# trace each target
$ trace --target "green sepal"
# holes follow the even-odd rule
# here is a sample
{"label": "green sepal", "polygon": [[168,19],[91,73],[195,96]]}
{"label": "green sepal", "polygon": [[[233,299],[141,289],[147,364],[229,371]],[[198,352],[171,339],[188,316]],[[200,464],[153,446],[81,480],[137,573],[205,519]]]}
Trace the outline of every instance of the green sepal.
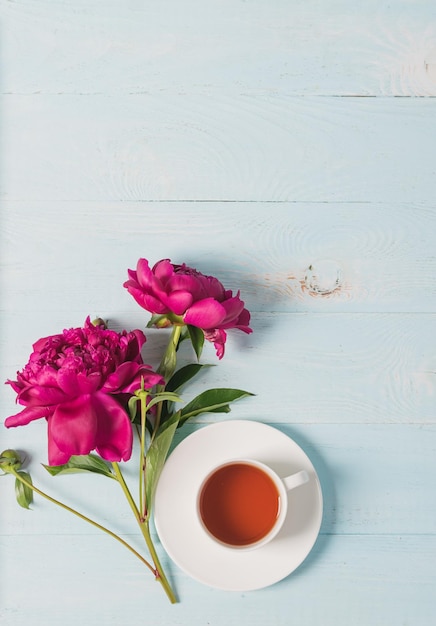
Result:
{"label": "green sepal", "polygon": [[152,327],[162,328],[171,325],[171,323],[166,314],[162,315],[152,315],[151,319],[149,321],[146,326],[148,328],[154,328]]}
{"label": "green sepal", "polygon": [[157,483],[164,465],[165,461],[176,431],[181,414],[181,411],[177,411],[163,424],[155,437],[152,441],[146,454],[146,492],[147,512],[148,518],[150,515]]}
{"label": "green sepal", "polygon": [[76,473],[89,472],[107,476],[111,478],[115,478],[110,466],[102,459],[96,455],[91,454],[89,455],[73,455],[67,463],[62,465],[52,466],[43,464],[43,467],[53,476]]}
{"label": "green sepal", "polygon": [[191,325],[187,325],[188,330],[192,345],[195,352],[198,360],[200,360],[201,354],[203,349],[204,341],[205,340],[203,331],[199,328]]}
{"label": "green sepal", "polygon": [[166,386],[166,390],[174,392],[178,390],[198,373],[199,373],[202,368],[206,367],[211,367],[213,365],[196,363],[192,363],[185,366],[176,371],[168,382]]}
{"label": "green sepal", "polygon": [[229,403],[233,402],[244,397],[255,395],[242,390],[226,388],[217,388],[203,392],[197,396],[181,410],[181,416],[179,422],[180,427],[189,419],[202,413],[209,412],[230,412]]}
{"label": "green sepal", "polygon": [[[27,485],[20,481],[21,480],[16,476],[15,483],[15,491],[17,503],[22,507],[28,509],[30,508],[30,504],[33,502],[33,490]],[[21,470],[16,473],[21,476],[28,482],[33,485],[30,474]]]}

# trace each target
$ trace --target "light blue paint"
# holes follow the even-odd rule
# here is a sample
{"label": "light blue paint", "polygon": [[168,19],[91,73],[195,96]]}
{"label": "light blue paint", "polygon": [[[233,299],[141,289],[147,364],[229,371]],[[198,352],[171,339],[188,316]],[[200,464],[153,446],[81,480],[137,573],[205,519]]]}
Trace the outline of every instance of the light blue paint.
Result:
{"label": "light blue paint", "polygon": [[[2,47],[0,176],[1,290],[0,379],[11,378],[23,366],[36,339],[82,323],[87,314],[106,317],[113,328],[144,327],[148,318],[121,287],[127,272],[141,255],[153,262],[165,256],[219,277],[228,289],[239,290],[252,314],[253,336],[230,333],[224,360],[218,364],[211,346],[205,346],[204,361],[215,364],[187,393],[187,398],[213,385],[243,387],[257,395],[237,403],[223,419],[252,419],[271,424],[296,440],[311,458],[321,479],[325,507],[320,536],[307,560],[291,576],[270,588],[245,594],[216,591],[193,581],[162,555],[181,602],[173,607],[131,554],[80,521],[37,500],[31,513],[16,507],[11,480],[0,479],[0,623],[5,626],[70,626],[82,622],[132,626],[140,621],[165,626],[313,625],[332,626],[433,626],[436,607],[436,492],[434,488],[436,449],[436,174],[436,5],[429,0],[303,2],[161,1],[0,2]],[[46,461],[45,425],[41,421],[20,429],[0,430],[0,446],[26,449],[34,475],[43,488],[79,504],[141,548],[142,543],[116,484],[96,477],[51,478],[38,464]],[[166,331],[149,331],[145,359],[156,366]],[[324,295],[311,287],[311,271],[321,287],[326,266],[341,278],[335,290]],[[17,411],[10,388],[0,385],[0,411],[4,417]],[[207,415],[178,434],[176,440],[218,418]],[[193,356],[183,347],[182,361]]]}

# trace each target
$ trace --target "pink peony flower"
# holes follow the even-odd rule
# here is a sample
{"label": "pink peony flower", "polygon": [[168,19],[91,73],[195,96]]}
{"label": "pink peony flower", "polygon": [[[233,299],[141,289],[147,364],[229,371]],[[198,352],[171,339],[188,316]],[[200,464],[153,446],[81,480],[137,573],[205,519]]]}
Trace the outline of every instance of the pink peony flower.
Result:
{"label": "pink peony flower", "polygon": [[17,394],[17,402],[26,407],[21,412],[5,419],[5,427],[25,425],[38,418],[46,418],[48,422],[48,454],[50,466],[67,463],[71,455],[86,455],[95,449],[101,457],[109,461],[129,460],[132,450],[132,426],[128,415],[123,405],[128,397],[140,388],[142,377],[146,389],[158,384],[164,384],[162,377],[150,370],[149,366],[142,364],[141,348],[147,339],[140,330],[119,333],[106,329],[104,323],[93,325],[88,317],[83,328],[66,329],[60,334],[41,339],[35,343],[29,361],[22,371],[17,374],[17,381],[7,381]]}
{"label": "pink peony flower", "polygon": [[206,339],[214,343],[218,358],[223,358],[226,339],[226,330],[235,328],[247,333],[253,332],[249,327],[250,315],[238,293],[234,297],[231,291],[225,289],[219,280],[211,276],[206,276],[186,265],[174,265],[167,259],[159,260],[151,270],[146,259],[139,259],[136,270],[128,270],[129,279],[123,284],[140,306],[153,314],[166,315],[170,323],[180,323],[194,326],[203,330]]}

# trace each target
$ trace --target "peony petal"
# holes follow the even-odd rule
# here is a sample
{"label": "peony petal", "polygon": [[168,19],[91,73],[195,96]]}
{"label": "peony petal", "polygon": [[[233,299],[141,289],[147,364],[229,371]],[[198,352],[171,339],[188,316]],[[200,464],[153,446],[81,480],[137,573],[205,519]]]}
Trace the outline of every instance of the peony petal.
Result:
{"label": "peony petal", "polygon": [[234,327],[248,334],[253,332],[251,328],[249,327],[250,319],[250,314],[248,310],[244,309],[241,313]]}
{"label": "peony petal", "polygon": [[[16,393],[19,394],[25,386],[24,383],[20,382],[20,380],[14,381],[8,379],[5,384],[9,384]],[[18,378],[20,378],[20,376],[18,373]]]}
{"label": "peony petal", "polygon": [[36,384],[40,386],[47,387],[57,387],[58,385],[57,380],[57,376],[58,370],[48,365],[44,365],[37,373],[35,376]]}
{"label": "peony petal", "polygon": [[225,350],[225,344],[227,337],[226,332],[221,329],[216,329],[212,331],[207,331],[204,333],[207,340],[214,343],[215,348],[217,357],[221,360],[223,358]]}
{"label": "peony petal", "polygon": [[92,393],[98,389],[101,383],[102,376],[100,372],[92,372],[88,374],[82,372],[78,372],[73,368],[63,367],[58,372],[57,381],[60,388],[65,394],[64,399],[59,402],[60,403],[78,396]]}
{"label": "peony petal", "polygon": [[224,307],[218,302],[212,298],[207,298],[194,303],[188,310],[184,316],[184,323],[192,325],[204,329],[213,329],[220,326],[226,314]]}
{"label": "peony petal", "polygon": [[164,385],[165,381],[160,375],[151,370],[150,366],[143,364],[139,365],[132,362],[128,362],[120,365],[115,372],[109,376],[102,388],[104,392],[112,394],[127,393],[132,394],[136,391],[141,388],[141,380],[143,377],[145,389],[149,389],[156,385]]}
{"label": "peony petal", "polygon": [[146,336],[141,330],[137,329],[130,332],[126,335],[127,343],[127,348],[123,358],[126,361],[134,361],[138,363],[142,363],[141,349],[146,342]]}
{"label": "peony petal", "polygon": [[66,395],[60,388],[38,386],[25,387],[18,395],[17,399],[20,404],[41,405],[56,405],[68,399]]}
{"label": "peony petal", "polygon": [[[160,375],[151,370],[145,368],[148,366],[144,366],[139,373],[140,374],[140,378],[144,380],[144,389],[150,389],[157,385],[165,385],[165,379]],[[126,387],[123,391],[130,391]]]}
{"label": "peony petal", "polygon": [[147,260],[143,258],[140,258],[137,263],[136,275],[139,283],[142,288],[150,289],[152,287],[154,280],[154,276],[150,268]]}
{"label": "peony petal", "polygon": [[248,334],[252,333],[252,329],[249,326],[250,318],[250,314],[247,309],[243,309],[240,314],[236,320],[231,320],[222,324],[220,328],[228,329],[232,328],[240,330]]}
{"label": "peony petal", "polygon": [[171,278],[167,285],[167,292],[169,293],[173,291],[186,291],[192,294],[194,301],[208,297],[212,295],[203,289],[201,282],[197,276],[190,274],[175,273]]}
{"label": "peony petal", "polygon": [[164,298],[162,298],[167,306],[167,308],[177,315],[183,315],[186,311],[193,303],[193,297],[191,293],[184,291],[173,291]]}
{"label": "peony petal", "polygon": [[56,408],[50,420],[50,428],[49,439],[53,438],[56,445],[59,449],[69,455],[76,455],[89,454],[96,446],[97,422],[97,416],[92,401],[92,396],[88,394],[79,397],[69,402],[65,402]]}
{"label": "peony petal", "polygon": [[152,313],[161,315],[162,314],[166,314],[171,312],[167,305],[166,305],[160,300],[153,296],[144,293],[143,298],[143,307]]}
{"label": "peony petal", "polygon": [[170,312],[166,306],[159,300],[153,296],[149,294],[145,293],[141,290],[136,288],[129,285],[127,287],[128,291],[133,297],[140,306],[148,311],[152,313],[158,314],[162,314]]}
{"label": "peony petal", "polygon": [[165,285],[174,273],[174,269],[169,259],[162,259],[155,264],[152,270],[152,272],[157,280],[163,285]]}
{"label": "peony petal", "polygon": [[132,362],[124,362],[113,373],[108,376],[102,388],[109,393],[114,393],[119,392],[134,379],[140,367],[139,364]]}
{"label": "peony petal", "polygon": [[32,407],[28,407],[16,414],[5,419],[4,425],[9,428],[24,425],[26,425],[32,421],[40,418],[47,417],[50,415],[53,409],[43,406],[36,406]]}
{"label": "peony petal", "polygon": [[220,361],[223,357],[225,352],[225,341],[222,342],[218,341],[213,343],[216,351],[216,355]]}
{"label": "peony petal", "polygon": [[137,290],[142,291],[142,289],[137,280],[129,279],[123,283],[123,287],[129,290]]}
{"label": "peony petal", "polygon": [[226,315],[223,321],[223,325],[233,321],[237,320],[244,308],[244,302],[239,299],[239,297],[233,297],[226,300],[221,303],[226,311]]}
{"label": "peony petal", "polygon": [[38,353],[42,351],[45,347],[48,342],[53,343],[55,343],[62,340],[63,339],[63,335],[61,334],[57,334],[57,335],[45,337],[41,338],[34,343],[32,347],[34,353]]}
{"label": "peony petal", "polygon": [[[220,302],[224,301],[228,296],[222,284],[219,280],[214,277],[210,276],[206,276],[205,279],[206,284],[205,288],[209,297],[212,297]],[[231,298],[232,293],[230,290],[229,294]]]}
{"label": "peony petal", "polygon": [[60,450],[51,434],[51,418],[48,421],[48,464],[51,466],[62,465],[68,462],[70,458],[71,454],[67,452]]}
{"label": "peony petal", "polygon": [[129,278],[133,281],[138,282],[137,272],[134,270],[128,269],[127,271]]}
{"label": "peony petal", "polygon": [[85,395],[94,393],[101,385],[103,374],[100,372],[96,371],[88,374],[80,371],[77,375],[77,380],[79,388],[79,395]]}
{"label": "peony petal", "polygon": [[79,385],[77,379],[77,373],[75,370],[65,367],[64,367],[57,371],[57,383],[60,389],[67,395],[71,398],[79,395]]}
{"label": "peony petal", "polygon": [[133,436],[133,429],[129,418],[127,414],[117,401],[110,396],[100,392],[92,396],[92,401],[97,417],[97,421],[98,425],[96,437],[96,448],[101,457],[111,462],[126,461],[130,458],[132,452]]}

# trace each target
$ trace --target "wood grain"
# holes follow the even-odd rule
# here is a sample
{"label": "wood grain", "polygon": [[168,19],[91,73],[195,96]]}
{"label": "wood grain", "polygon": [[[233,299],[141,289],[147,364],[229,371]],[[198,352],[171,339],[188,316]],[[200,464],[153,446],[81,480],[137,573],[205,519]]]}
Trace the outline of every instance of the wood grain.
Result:
{"label": "wood grain", "polygon": [[283,95],[234,96],[170,95],[164,93],[155,95],[101,96],[8,95],[3,98],[3,149],[8,156],[4,164],[2,196],[5,200],[33,202],[88,201],[112,202],[173,200],[365,202],[426,203],[436,192],[433,158],[436,132],[433,122],[436,109],[435,99],[416,99],[291,97]]}
{"label": "wood grain", "polygon": [[[321,529],[321,535],[419,535],[426,536],[434,535],[436,530],[436,495],[432,485],[436,466],[436,426],[416,424],[311,424],[304,422],[295,423],[290,414],[285,422],[272,419],[271,425],[295,440],[310,457],[319,476],[324,498],[324,514]],[[130,536],[136,548],[143,551],[143,544],[128,506],[117,483],[100,476],[82,475],[52,477],[38,464],[46,462],[46,438],[45,425],[40,422],[22,429],[11,429],[2,435],[4,444],[13,447],[24,446],[30,460],[34,482],[46,492],[80,510],[120,534]],[[21,509],[15,502],[13,480],[7,476],[0,484],[3,507],[0,535],[6,537],[19,536],[34,536],[36,541],[47,542],[53,536],[62,536],[67,544],[71,537],[102,534],[80,520],[36,496],[32,512]],[[135,495],[137,488],[137,463],[129,463],[123,469]],[[174,445],[205,424],[188,424],[177,432]],[[235,407],[231,419],[248,418]]]}
{"label": "wood grain", "polygon": [[364,95],[436,96],[435,52],[436,32],[436,14],[431,0],[404,0],[352,3],[342,0],[326,3],[310,0],[303,3],[257,0],[250,3],[212,0],[205,5],[194,0],[186,0],[182,5],[166,0],[156,3],[131,0],[127,2],[33,2],[29,0],[10,2],[3,0],[0,4],[2,12],[4,51],[3,91],[7,93],[76,93],[83,94],[160,93],[237,94],[282,93],[312,95]]}
{"label": "wood grain", "polygon": [[[345,425],[352,423],[401,423],[434,424],[436,420],[434,401],[436,389],[436,341],[434,332],[435,314],[407,315],[372,314],[254,314],[253,321],[254,334],[248,337],[229,332],[226,356],[218,365],[212,344],[206,345],[203,362],[218,366],[205,373],[184,392],[185,402],[209,387],[237,387],[255,393],[256,399],[240,401],[231,415],[270,422],[293,423],[336,423]],[[32,336],[26,329],[24,336],[20,329],[25,323],[25,316],[6,319],[6,328],[9,332],[8,341],[3,340],[3,361],[0,371],[4,380],[15,377],[15,373],[27,363],[31,344],[42,336],[61,331],[64,324],[54,325],[55,315],[34,317],[34,329],[39,323],[39,331]],[[147,331],[148,342],[144,351],[144,360],[157,368],[167,337],[165,331]],[[114,329],[144,327],[148,316],[113,313]],[[0,391],[4,417],[17,412],[14,402],[15,394],[5,385]],[[69,322],[67,326],[82,325],[85,313],[77,314],[73,324],[71,312],[58,318]],[[187,347],[180,352],[181,363],[196,361],[194,356]],[[215,419],[211,415],[205,417],[206,421]]]}
{"label": "wood grain", "polygon": [[[434,312],[436,304],[435,274],[436,270],[436,210],[432,204],[276,203],[148,203],[33,202],[3,202],[2,219],[3,287],[7,296],[2,304],[6,313],[17,315],[31,307],[33,315],[50,312],[51,317],[38,332],[50,332],[50,326],[80,324],[87,313],[117,316],[124,312],[134,317],[124,319],[127,325],[135,323],[140,310],[122,287],[128,268],[133,268],[141,256],[154,263],[164,256],[196,267],[204,273],[218,276],[227,288],[240,292],[252,312],[365,312],[376,313],[399,312]],[[340,275],[340,285],[331,285],[332,270]],[[317,285],[334,287],[330,293],[315,290]],[[73,322],[71,311],[78,313]],[[28,345],[35,340],[27,337]],[[241,240],[240,231],[247,235]]]}
{"label": "wood grain", "polygon": [[[44,541],[36,542],[33,537],[11,537],[0,546],[9,562],[33,563],[33,568],[25,567],[21,573],[19,585],[9,576],[1,586],[4,597],[3,621],[17,626],[36,625],[35,616],[49,626],[55,626],[67,618],[71,623],[89,620],[89,614],[98,613],[98,619],[109,626],[117,626],[121,621],[132,626],[143,613],[156,625],[179,624],[184,625],[239,626],[241,615],[250,615],[250,622],[258,626],[270,623],[281,626],[287,626],[291,618],[302,623],[318,623],[383,626],[387,623],[412,623],[417,626],[432,626],[434,605],[433,585],[435,536],[426,537],[424,541],[412,536],[347,536],[341,535],[321,539],[306,563],[291,576],[274,586],[254,593],[224,592],[208,588],[180,573],[175,566],[171,570],[171,576],[182,602],[175,606],[170,606],[150,576],[132,562],[131,558],[109,544],[105,538],[92,536],[70,537],[68,549],[64,537],[52,536],[48,552]],[[53,603],[53,598],[62,598],[61,602]],[[22,601],[26,589],[26,602]]]}
{"label": "wood grain", "polygon": [[[291,576],[273,587],[254,593],[223,593],[193,581],[162,555],[182,603],[172,607],[134,558],[111,540],[38,499],[30,513],[17,507],[9,477],[0,479],[0,623],[5,626],[69,626],[83,622],[132,626],[142,620],[161,626],[317,625],[328,626],[434,626],[436,503],[435,497],[436,269],[435,149],[436,141],[436,4],[431,0],[306,1],[234,0],[183,1],[0,0],[1,53],[0,236],[0,379],[12,378],[25,363],[35,339],[82,323],[87,314],[104,316],[115,329],[144,327],[148,319],[121,286],[139,256],[155,261],[165,256],[219,277],[228,289],[239,290],[252,314],[253,335],[229,333],[225,358],[218,365],[212,345],[205,346],[204,361],[214,365],[184,394],[186,398],[212,386],[235,386],[256,392],[219,419],[252,419],[270,423],[295,439],[312,459],[322,483],[325,506],[321,534],[306,562]],[[52,478],[38,464],[46,459],[46,428],[41,420],[23,428],[0,431],[1,449],[14,446],[26,452],[34,477],[48,491],[86,509],[142,549],[142,543],[116,485],[97,476]],[[146,361],[157,366],[167,333],[150,330],[144,352]],[[0,384],[0,407],[3,417],[17,411],[10,387]],[[209,414],[177,434],[176,440],[214,420]],[[194,357],[185,345],[179,352],[183,363]],[[136,467],[126,471],[133,485]]]}
{"label": "wood grain", "polygon": [[[382,425],[376,428],[371,425],[275,425],[295,439],[310,456],[320,477],[325,503],[325,512],[320,536],[306,562],[292,575],[277,585],[255,593],[227,593],[209,589],[187,577],[163,554],[164,563],[183,602],[175,607],[170,607],[149,576],[135,559],[110,539],[83,527],[83,523],[37,499],[33,511],[20,510],[13,501],[12,485],[2,479],[0,487],[3,505],[0,545],[4,562],[27,563],[20,573],[19,584],[10,576],[4,577],[1,591],[3,619],[18,625],[33,622],[32,614],[54,626],[66,609],[71,623],[100,606],[107,624],[118,624],[127,607],[133,625],[135,615],[143,610],[156,623],[204,624],[205,615],[210,625],[236,624],[239,613],[253,614],[254,623],[263,624],[267,614],[278,624],[288,624],[290,601],[294,616],[309,622],[323,620],[327,623],[383,624],[392,619],[405,622],[413,617],[414,624],[430,626],[434,603],[432,584],[436,501],[432,482],[435,470],[436,432],[434,427]],[[37,470],[33,473],[51,493],[60,494],[74,504],[85,501],[88,512],[99,515],[137,548],[143,547],[126,505],[114,490],[114,485],[100,477],[86,477],[86,493],[80,483],[83,477],[50,477]],[[27,445],[37,453],[41,449],[33,433]],[[62,605],[53,603],[53,596],[62,598]],[[313,603],[313,589],[317,589],[317,603]],[[24,589],[26,602],[21,602]],[[196,427],[187,426],[188,433]]]}

